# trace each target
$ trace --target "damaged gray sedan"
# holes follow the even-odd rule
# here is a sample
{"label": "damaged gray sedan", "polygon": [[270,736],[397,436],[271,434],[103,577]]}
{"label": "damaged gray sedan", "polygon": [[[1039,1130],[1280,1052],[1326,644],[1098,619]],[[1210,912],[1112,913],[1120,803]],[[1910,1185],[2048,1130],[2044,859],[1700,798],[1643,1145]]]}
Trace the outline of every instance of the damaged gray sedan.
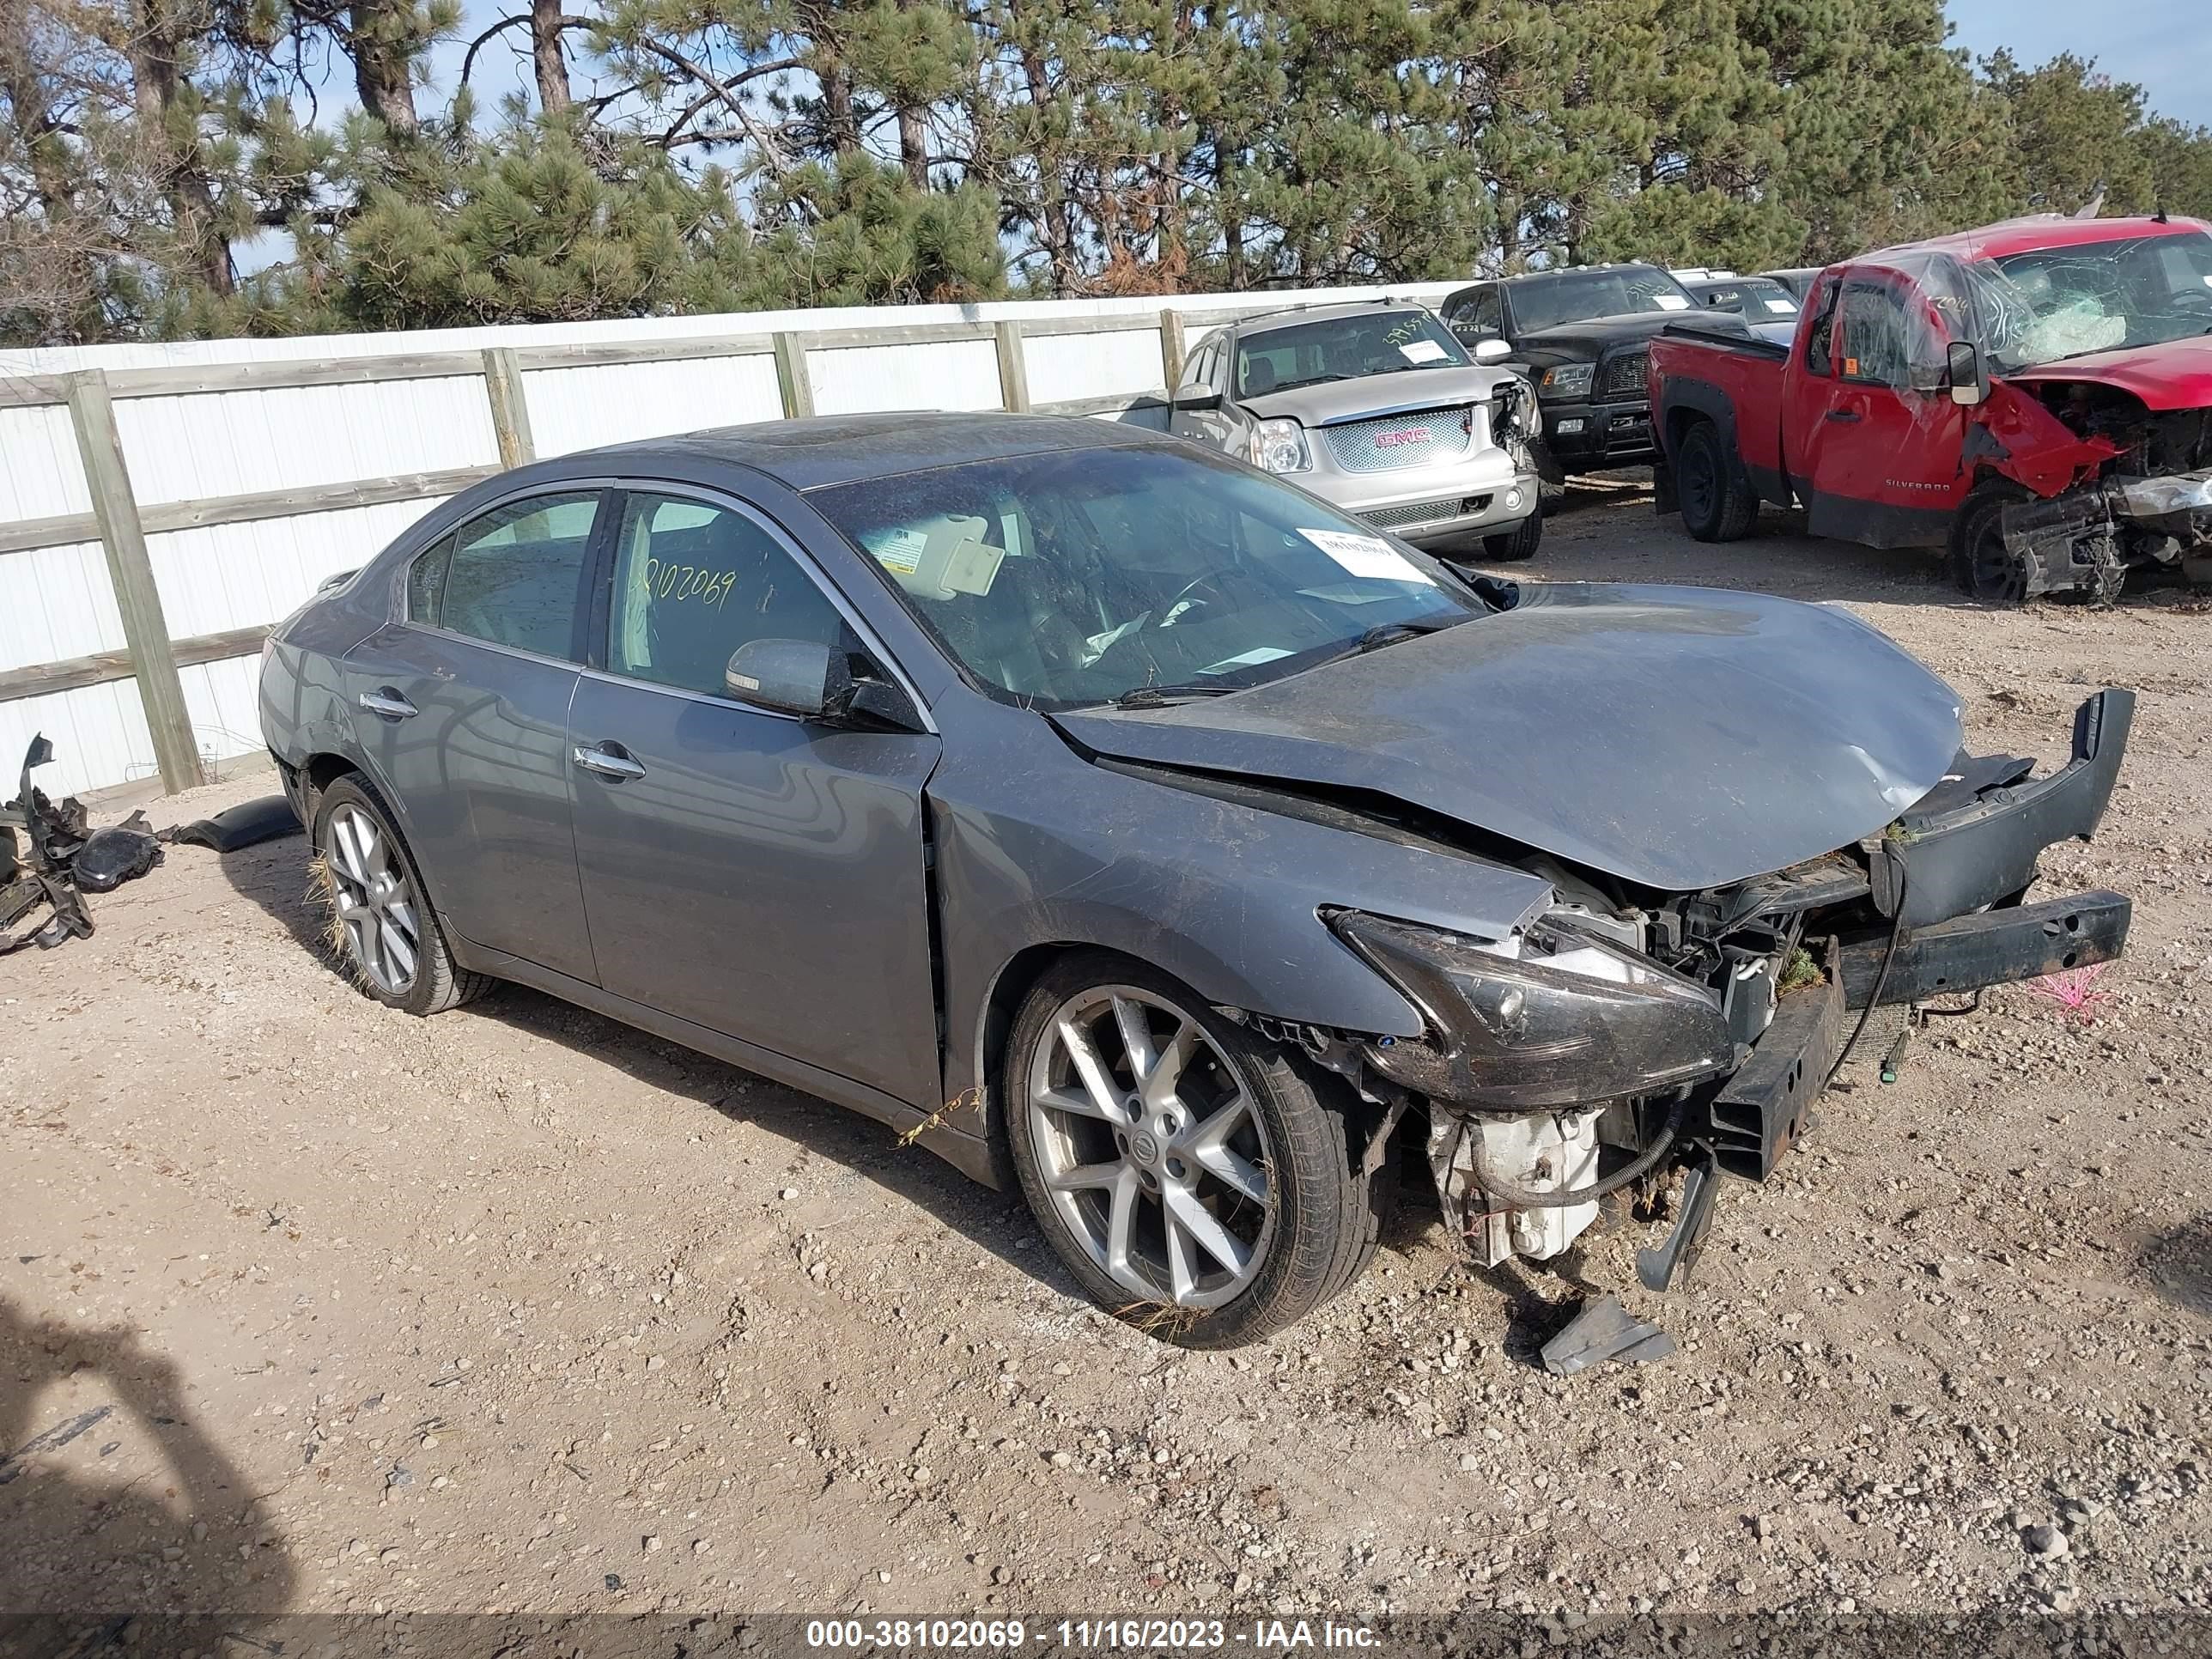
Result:
{"label": "damaged gray sedan", "polygon": [[1964,753],[1955,694],[1848,612],[1735,592],[1473,581],[1274,477],[1129,427],[1025,416],[908,415],[783,422],[577,454],[504,474],[459,495],[276,629],[262,674],[264,730],[318,851],[351,969],[369,995],[417,1014],[453,1007],[495,979],[520,981],[880,1118],[987,1182],[1018,1188],[1083,1291],[1169,1340],[1212,1347],[1259,1340],[1309,1313],[1358,1274],[1375,1247],[1379,1195],[1403,1162],[1426,1168],[1455,1241],[1480,1263],[1565,1250],[1611,1193],[1688,1170],[1674,1227],[1639,1262],[1662,1288],[1696,1249],[1721,1175],[1763,1180],[1799,1131],[1861,1012],[2109,958],[2123,947],[2130,903],[2111,892],[2031,901],[2040,850],[2098,823],[2124,749],[2132,699],[2108,690],[2083,705],[2064,769]]}

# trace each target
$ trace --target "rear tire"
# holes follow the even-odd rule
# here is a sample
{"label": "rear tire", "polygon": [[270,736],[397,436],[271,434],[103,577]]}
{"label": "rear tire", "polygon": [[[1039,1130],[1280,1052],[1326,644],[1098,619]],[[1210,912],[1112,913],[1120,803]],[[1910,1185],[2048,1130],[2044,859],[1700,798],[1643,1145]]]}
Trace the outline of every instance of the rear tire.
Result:
{"label": "rear tire", "polygon": [[1679,505],[1685,528],[1694,539],[1709,543],[1729,542],[1744,538],[1756,522],[1759,501],[1745,483],[1734,447],[1710,420],[1699,419],[1689,426],[1680,440],[1674,467]]}
{"label": "rear tire", "polygon": [[420,1017],[443,1012],[477,997],[495,982],[490,977],[461,970],[454,963],[410,850],[394,824],[394,816],[365,779],[351,775],[337,779],[319,793],[313,831],[319,884],[330,910],[330,943],[358,988],[380,1003]]}
{"label": "rear tire", "polygon": [[1540,490],[1538,501],[1528,516],[1509,532],[1485,536],[1482,544],[1486,557],[1493,562],[1521,562],[1533,557],[1540,544],[1543,528],[1543,514]]}
{"label": "rear tire", "polygon": [[1055,963],[1026,997],[1012,1030],[999,1085],[1000,1121],[1018,1181],[1039,1227],[1074,1278],[1098,1305],[1160,1340],[1192,1349],[1228,1348],[1266,1339],[1313,1311],[1364,1267],[1374,1234],[1368,1179],[1350,1159],[1345,1118],[1327,1108],[1293,1060],[1164,973],[1114,953],[1088,951]]}

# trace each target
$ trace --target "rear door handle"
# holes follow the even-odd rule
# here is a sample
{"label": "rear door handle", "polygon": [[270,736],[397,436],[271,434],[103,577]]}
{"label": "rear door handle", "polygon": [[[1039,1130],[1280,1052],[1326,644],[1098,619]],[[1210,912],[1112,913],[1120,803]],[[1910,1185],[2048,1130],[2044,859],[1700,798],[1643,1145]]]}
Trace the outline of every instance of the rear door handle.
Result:
{"label": "rear door handle", "polygon": [[1842,423],[1853,423],[1861,422],[1863,418],[1862,412],[1853,410],[1834,410],[1828,411],[1825,417],[1828,422]]}
{"label": "rear door handle", "polygon": [[643,765],[613,745],[603,744],[594,746],[575,745],[573,757],[576,765],[612,780],[623,781],[643,777],[647,769]]}
{"label": "rear door handle", "polygon": [[356,701],[361,708],[390,720],[396,720],[414,716],[420,711],[408,699],[393,688],[387,686],[360,694]]}

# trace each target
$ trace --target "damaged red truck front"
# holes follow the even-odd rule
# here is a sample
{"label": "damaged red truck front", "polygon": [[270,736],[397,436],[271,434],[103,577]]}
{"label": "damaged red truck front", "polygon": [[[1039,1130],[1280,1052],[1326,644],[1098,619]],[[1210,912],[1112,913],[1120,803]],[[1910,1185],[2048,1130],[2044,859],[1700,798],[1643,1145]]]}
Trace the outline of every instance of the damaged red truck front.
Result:
{"label": "damaged red truck front", "polygon": [[1692,537],[1716,542],[1749,534],[1761,501],[1804,507],[1810,532],[1875,546],[1947,548],[1958,585],[1984,603],[2013,604],[2049,592],[2112,598],[2130,568],[2170,566],[2212,577],[2212,234],[2201,222],[2164,216],[2100,220],[2029,218],[1865,255],[1821,272],[1790,345],[1677,325],[1652,341],[1650,388],[1662,456],[1656,470],[1659,511],[1679,511]]}

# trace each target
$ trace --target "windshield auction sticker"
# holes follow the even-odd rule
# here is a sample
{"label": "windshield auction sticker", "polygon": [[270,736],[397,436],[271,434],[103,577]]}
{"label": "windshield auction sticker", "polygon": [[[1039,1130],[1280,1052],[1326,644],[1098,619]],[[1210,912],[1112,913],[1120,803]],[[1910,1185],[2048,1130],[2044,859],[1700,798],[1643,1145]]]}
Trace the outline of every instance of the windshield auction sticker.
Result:
{"label": "windshield auction sticker", "polygon": [[1381,538],[1303,527],[1297,532],[1309,540],[1348,574],[1358,577],[1434,585],[1430,577]]}

